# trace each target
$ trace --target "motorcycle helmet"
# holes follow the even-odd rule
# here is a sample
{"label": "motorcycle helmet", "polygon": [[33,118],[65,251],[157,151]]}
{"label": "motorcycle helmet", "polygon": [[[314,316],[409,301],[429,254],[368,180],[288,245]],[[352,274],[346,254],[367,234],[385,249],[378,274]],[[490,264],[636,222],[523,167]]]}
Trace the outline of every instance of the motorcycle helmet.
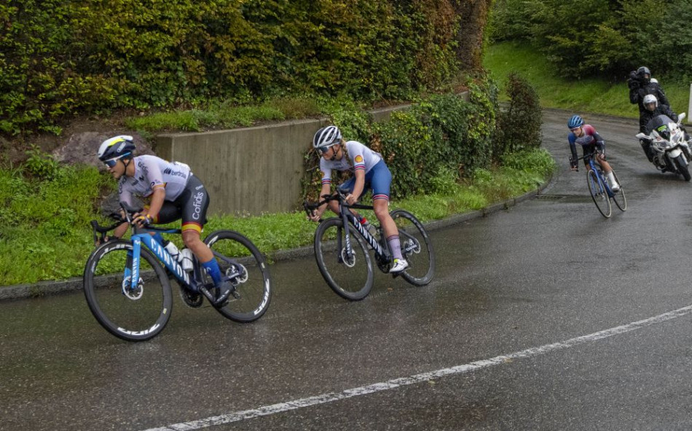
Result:
{"label": "motorcycle helmet", "polygon": [[342,137],[341,133],[338,127],[332,125],[321,128],[316,132],[313,138],[313,146],[318,152],[322,153],[326,152],[331,146],[341,143]]}
{"label": "motorcycle helmet", "polygon": [[647,84],[650,82],[651,78],[651,74],[650,70],[646,67],[642,66],[637,69],[637,74],[641,82],[645,83],[643,84]]}
{"label": "motorcycle helmet", "polygon": [[569,130],[579,127],[583,126],[584,122],[582,118],[578,115],[573,115],[567,123]]}
{"label": "motorcycle helmet", "polygon": [[643,106],[648,110],[652,112],[655,110],[658,104],[657,99],[653,94],[646,94],[643,100]]}

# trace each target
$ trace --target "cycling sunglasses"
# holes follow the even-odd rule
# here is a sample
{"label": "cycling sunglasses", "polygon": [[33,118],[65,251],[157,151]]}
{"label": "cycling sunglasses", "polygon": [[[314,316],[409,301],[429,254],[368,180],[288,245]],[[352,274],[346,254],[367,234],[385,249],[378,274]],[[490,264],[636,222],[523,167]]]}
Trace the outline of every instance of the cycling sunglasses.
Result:
{"label": "cycling sunglasses", "polygon": [[104,161],[104,163],[107,167],[112,168],[116,165],[119,158],[112,158],[114,159],[109,159]]}
{"label": "cycling sunglasses", "polygon": [[[334,146],[335,145],[330,145],[332,146],[328,146],[318,147],[317,149],[320,154],[320,155],[324,155],[329,149],[330,148]],[[336,149],[333,153],[332,157],[328,160],[332,161],[336,161],[337,151]]]}

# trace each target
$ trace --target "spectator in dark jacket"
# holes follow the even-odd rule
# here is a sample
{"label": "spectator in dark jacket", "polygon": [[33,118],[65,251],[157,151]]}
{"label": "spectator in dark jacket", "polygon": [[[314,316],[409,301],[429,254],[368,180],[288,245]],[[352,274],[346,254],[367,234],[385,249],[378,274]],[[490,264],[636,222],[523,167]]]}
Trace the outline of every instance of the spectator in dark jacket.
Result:
{"label": "spectator in dark jacket", "polygon": [[635,71],[630,72],[628,83],[630,91],[630,103],[639,105],[640,121],[640,132],[646,133],[646,124],[649,120],[642,118],[646,111],[644,104],[644,96],[653,94],[661,105],[671,106],[663,90],[660,86],[657,81],[651,79],[651,71],[646,67],[643,66]]}

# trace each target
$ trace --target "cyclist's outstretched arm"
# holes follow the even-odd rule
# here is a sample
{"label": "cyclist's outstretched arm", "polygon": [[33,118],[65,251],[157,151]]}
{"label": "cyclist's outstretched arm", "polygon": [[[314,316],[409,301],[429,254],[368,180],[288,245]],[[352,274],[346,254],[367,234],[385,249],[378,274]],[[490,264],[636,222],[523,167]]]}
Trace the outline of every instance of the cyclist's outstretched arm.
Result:
{"label": "cyclist's outstretched arm", "polygon": [[[321,205],[313,211],[313,215],[309,219],[313,221],[319,221],[322,215],[327,208],[328,203],[324,203],[326,204]],[[319,196],[321,197],[331,193],[331,182],[325,182],[324,179]]]}

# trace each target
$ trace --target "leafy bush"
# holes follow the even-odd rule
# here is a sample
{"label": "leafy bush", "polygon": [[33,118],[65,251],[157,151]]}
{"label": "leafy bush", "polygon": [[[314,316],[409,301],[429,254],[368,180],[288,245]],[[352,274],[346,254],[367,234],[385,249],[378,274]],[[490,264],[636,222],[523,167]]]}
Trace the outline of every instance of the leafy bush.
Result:
{"label": "leafy bush", "polygon": [[504,154],[540,147],[542,138],[541,134],[542,116],[539,98],[534,89],[525,79],[512,72],[508,78],[506,89],[509,97],[509,106],[499,112],[497,123],[497,134],[493,142],[493,156],[495,161],[499,161]]}
{"label": "leafy bush", "polygon": [[623,0],[619,1],[599,0],[586,0],[579,2],[566,2],[558,0],[499,0],[495,2],[489,27],[492,40],[528,40],[545,53],[549,61],[556,65],[563,77],[581,79],[587,76],[605,75],[614,80],[624,81],[629,71],[643,64],[648,65],[657,76],[669,76],[688,83],[692,66],[692,28],[688,25],[692,18],[692,0]]}
{"label": "leafy bush", "polygon": [[[448,190],[451,183],[471,174],[477,169],[490,167],[492,149],[491,144],[495,126],[496,87],[488,80],[469,83],[471,100],[467,102],[458,94],[433,95],[414,104],[409,110],[393,112],[389,121],[373,123],[364,111],[352,105],[337,109],[331,117],[333,123],[340,127],[345,140],[358,140],[381,153],[392,174],[391,198],[397,199],[416,194]],[[305,158],[306,175],[303,181],[304,191],[309,200],[315,200],[320,185],[319,156],[310,149]]]}

